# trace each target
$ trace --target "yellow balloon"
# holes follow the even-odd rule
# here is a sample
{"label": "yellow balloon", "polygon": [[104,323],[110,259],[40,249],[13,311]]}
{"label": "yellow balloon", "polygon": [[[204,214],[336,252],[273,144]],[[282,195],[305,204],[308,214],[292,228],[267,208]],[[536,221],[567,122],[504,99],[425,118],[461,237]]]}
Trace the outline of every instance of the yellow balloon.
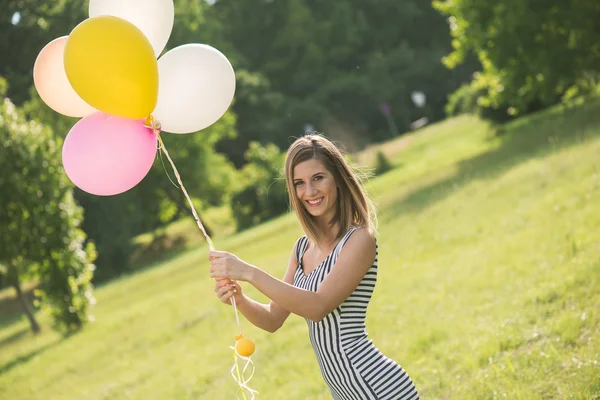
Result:
{"label": "yellow balloon", "polygon": [[112,115],[139,120],[150,115],[156,106],[158,95],[158,66],[153,47],[143,33],[133,24],[123,19],[112,16],[98,16],[86,20],[79,24],[70,34],[65,47],[64,64],[67,77],[73,88],[82,99],[96,109]]}

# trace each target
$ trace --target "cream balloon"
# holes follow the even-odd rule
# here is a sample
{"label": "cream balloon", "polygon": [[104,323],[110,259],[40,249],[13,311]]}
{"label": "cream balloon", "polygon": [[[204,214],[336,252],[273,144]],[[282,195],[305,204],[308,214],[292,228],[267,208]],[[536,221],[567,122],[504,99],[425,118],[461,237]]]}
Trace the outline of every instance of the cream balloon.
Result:
{"label": "cream balloon", "polygon": [[143,32],[151,44],[157,57],[158,57],[166,45],[171,33],[174,22],[174,7],[173,0],[90,0],[89,7],[89,17],[93,17],[107,15],[118,17],[128,21],[132,23]]}
{"label": "cream balloon", "polygon": [[158,60],[159,74],[159,88],[157,105],[153,113],[155,120],[160,122],[162,130],[171,133],[189,133],[201,130],[211,125],[223,116],[233,100],[236,83],[234,70],[227,58],[220,52],[211,46],[199,44],[187,44],[175,48],[166,53]]}
{"label": "cream balloon", "polygon": [[42,49],[35,60],[33,71],[34,86],[41,98],[50,108],[59,113],[71,117],[83,117],[98,111],[88,104],[75,92],[68,79],[65,71],[64,62],[64,52],[68,36],[64,36],[53,40]]}

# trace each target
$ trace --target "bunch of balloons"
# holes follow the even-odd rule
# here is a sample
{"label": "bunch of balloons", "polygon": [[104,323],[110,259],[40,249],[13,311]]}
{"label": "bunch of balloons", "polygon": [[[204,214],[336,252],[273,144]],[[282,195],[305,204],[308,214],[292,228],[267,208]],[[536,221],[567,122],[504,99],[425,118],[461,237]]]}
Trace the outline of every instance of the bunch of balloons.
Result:
{"label": "bunch of balloons", "polygon": [[[159,148],[169,160],[198,225],[212,250],[212,242],[207,234],[160,135],[162,131],[177,134],[197,132],[210,126],[222,117],[232,102],[235,90],[235,75],[229,60],[215,48],[202,44],[188,44],[177,47],[160,56],[171,34],[174,21],[174,0],[89,0],[89,17],[74,28],[68,36],[59,37],[46,45],[39,54],[34,65],[34,84],[42,100],[55,111],[66,116],[81,118],[72,128],[65,139],[62,151],[65,173],[78,188],[95,195],[106,196],[121,194],[135,186],[148,174]],[[253,400],[256,392],[247,386],[254,372],[251,356],[254,351],[254,343],[242,336],[237,307],[233,302],[235,314],[240,333],[236,338],[235,361],[231,371],[245,400],[247,392]],[[240,372],[237,357],[247,362]],[[252,372],[249,377],[244,377],[249,365]]]}
{"label": "bunch of balloons", "polygon": [[210,46],[202,44],[188,44],[173,48],[158,58],[170,37],[174,21],[174,0],[89,0],[89,17],[74,28],[68,36],[59,37],[46,45],[39,54],[34,65],[34,84],[42,100],[55,111],[67,116],[81,118],[71,129],[64,142],[62,154],[66,174],[77,187],[91,194],[104,196],[120,194],[136,186],[148,173],[156,156],[160,131],[178,134],[197,132],[215,123],[229,108],[235,92],[235,74],[229,61],[222,53]]}

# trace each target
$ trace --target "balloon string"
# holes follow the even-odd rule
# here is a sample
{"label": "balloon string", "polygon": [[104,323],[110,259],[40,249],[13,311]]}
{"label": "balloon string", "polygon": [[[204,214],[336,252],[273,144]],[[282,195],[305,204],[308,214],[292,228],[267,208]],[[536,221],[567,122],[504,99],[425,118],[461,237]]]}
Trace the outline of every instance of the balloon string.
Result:
{"label": "balloon string", "polygon": [[179,173],[166,148],[160,134],[160,129],[154,121],[154,119],[151,115],[149,118],[150,127],[153,131],[157,137],[159,144],[159,148],[165,155],[172,166],[173,170],[181,189],[187,200],[197,224],[203,234],[205,238],[208,243],[210,250],[213,251],[214,247],[212,241],[206,231],[185,188],[181,180]]}
{"label": "balloon string", "polygon": [[[250,357],[244,357],[238,354],[234,347],[233,349],[235,362],[232,368],[231,373],[234,379],[239,385],[238,394],[240,390],[244,400],[248,400],[245,392],[248,391],[250,395],[250,400],[254,400],[255,396],[258,392],[250,388],[248,384],[254,374],[255,369],[254,364]],[[155,123],[153,116],[150,116],[146,122],[148,123],[147,127],[153,130],[159,143],[159,149],[164,153],[172,167],[181,189],[187,200],[197,224],[207,241],[209,246],[210,250],[214,250],[214,246],[201,221],[189,196],[184,186],[178,171],[167,150],[161,137],[159,124]],[[231,297],[232,304],[234,309],[236,320],[241,336],[242,332],[235,298]],[[238,357],[246,360],[246,364],[241,372],[238,363]],[[253,367],[249,378],[243,378],[243,376],[249,366]],[[236,397],[239,399],[239,393]]]}
{"label": "balloon string", "polygon": [[[214,246],[201,221],[185,188],[181,180],[179,173],[166,148],[160,134],[160,129],[154,121],[153,117],[149,118],[150,127],[156,135],[159,142],[159,149],[164,153],[171,165],[181,189],[185,196],[189,204],[198,226],[204,235],[209,245],[210,250],[214,250]],[[233,306],[237,324],[241,335],[242,331],[237,308],[236,302],[234,297],[232,297],[232,304]]]}
{"label": "balloon string", "polygon": [[177,184],[174,183],[169,174],[164,163],[164,162],[161,150],[161,148],[160,144],[158,148],[159,152],[159,157],[164,170],[169,180],[173,185],[174,186],[179,189],[179,185],[178,187]]}
{"label": "balloon string", "polygon": [[[245,357],[240,355],[234,347],[229,347],[234,350],[234,364],[231,370],[231,375],[239,387],[236,397],[239,400],[239,393],[241,392],[243,400],[248,400],[245,393],[248,392],[250,396],[250,400],[255,400],[255,395],[259,392],[247,386],[250,380],[251,380],[254,374],[255,370],[254,364],[251,357]],[[236,339],[239,339],[243,336],[240,322],[239,320],[235,297],[231,296],[231,302],[234,308],[236,319],[240,334]],[[246,364],[241,372],[238,363],[238,358],[245,360]],[[252,368],[249,378],[243,378],[249,365]]]}
{"label": "balloon string", "polygon": [[245,394],[245,393],[240,382],[242,382],[242,377],[239,369],[237,353],[234,348],[234,364],[237,374],[237,381],[239,385],[242,392],[242,396],[244,400],[247,400]]}
{"label": "balloon string", "polygon": [[[250,400],[255,400],[255,394],[258,394],[259,392],[249,387],[248,384],[252,378],[254,374],[255,370],[254,364],[250,357],[245,357],[238,354],[234,347],[229,347],[234,350],[234,364],[231,370],[231,374],[233,378],[239,386],[238,391],[236,398],[239,400],[239,392],[241,391],[242,396],[244,400],[248,400],[246,396],[246,392],[248,392],[250,396]],[[246,360],[244,368],[240,371],[238,359]],[[249,366],[251,369],[250,375],[248,378],[244,378],[244,375]]]}
{"label": "balloon string", "polygon": [[242,331],[241,326],[239,319],[238,312],[236,304],[236,301],[234,296],[231,297],[233,307],[237,323],[240,333],[240,335],[242,335]]}

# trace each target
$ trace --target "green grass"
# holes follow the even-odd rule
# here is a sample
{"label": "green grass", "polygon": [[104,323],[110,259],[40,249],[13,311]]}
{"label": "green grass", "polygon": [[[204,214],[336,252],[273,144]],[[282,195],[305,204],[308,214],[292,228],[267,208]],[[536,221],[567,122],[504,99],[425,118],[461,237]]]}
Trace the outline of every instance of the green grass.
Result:
{"label": "green grass", "polygon": [[[380,275],[367,319],[368,330],[377,347],[407,368],[425,399],[600,399],[600,105],[596,103],[570,109],[558,108],[512,122],[498,138],[486,124],[473,117],[461,117],[434,125],[382,147],[396,168],[370,182],[368,188],[380,209]],[[232,309],[219,303],[211,289],[205,244],[199,244],[168,260],[97,289],[96,322],[77,334],[64,339],[49,329],[47,317],[39,315],[45,332],[33,337],[25,320],[3,315],[0,330],[0,399],[235,399],[235,385],[229,373],[236,325]],[[262,332],[242,320],[245,335],[256,340],[256,373],[250,385],[260,392],[259,399],[330,399],[308,340],[305,321],[293,315],[275,335]],[[288,215],[242,233],[215,237],[216,247],[231,251],[277,276],[283,275],[291,247],[301,233],[292,215]],[[361,155],[367,164],[377,149],[370,149]],[[245,289],[257,299],[266,300],[249,287]]]}

